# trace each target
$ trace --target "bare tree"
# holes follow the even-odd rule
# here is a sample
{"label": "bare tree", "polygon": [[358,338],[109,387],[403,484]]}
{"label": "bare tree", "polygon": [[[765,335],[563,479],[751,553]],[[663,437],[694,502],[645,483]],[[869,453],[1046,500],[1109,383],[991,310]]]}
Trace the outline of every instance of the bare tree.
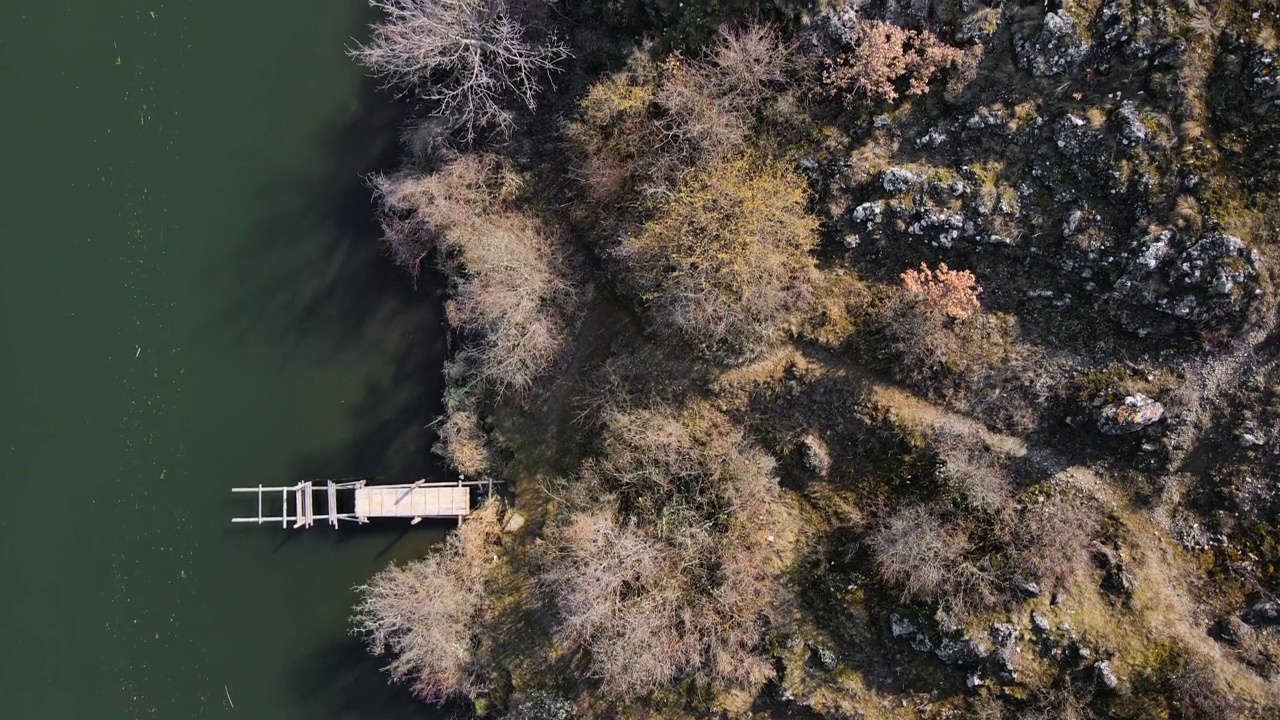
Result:
{"label": "bare tree", "polygon": [[551,555],[542,581],[554,596],[566,637],[589,651],[591,672],[602,681],[606,694],[629,698],[645,695],[685,675],[716,685],[756,688],[770,675],[770,664],[757,649],[772,619],[779,615],[779,588],[769,530],[779,510],[773,459],[754,446],[724,416],[708,411],[643,410],[605,413],[601,456],[588,464],[571,490],[570,509],[549,535]]}
{"label": "bare tree", "polygon": [[538,375],[552,364],[568,340],[568,323],[575,306],[574,261],[561,230],[514,206],[522,179],[508,164],[492,156],[467,154],[430,175],[377,176],[371,180],[382,204],[384,235],[394,259],[416,273],[430,252],[451,270],[455,288],[445,310],[450,325],[470,335],[455,359],[476,368],[476,374],[496,389],[520,392],[529,389]]}
{"label": "bare tree", "polygon": [[491,655],[483,639],[484,624],[482,618],[489,596],[487,585],[493,547],[497,539],[498,502],[491,501],[472,515],[431,555],[404,565],[391,565],[371,579],[369,583],[356,588],[361,598],[352,615],[353,633],[363,636],[374,656],[390,653],[391,659],[386,669],[395,681],[409,684],[415,693],[427,701],[440,702],[452,697],[473,697],[485,687]]}
{"label": "bare tree", "polygon": [[777,162],[744,159],[716,163],[693,171],[638,232],[623,238],[614,252],[647,302],[651,320],[660,330],[681,334],[710,351],[734,355],[748,354],[775,342],[790,319],[810,303],[815,272],[811,251],[817,244],[818,221],[808,209],[808,188],[802,176]]}
{"label": "bare tree", "polygon": [[512,97],[532,111],[543,77],[556,70],[558,63],[570,55],[569,49],[553,37],[540,44],[531,44],[508,0],[369,0],[370,5],[383,11],[387,17],[374,27],[371,40],[352,49],[351,54],[390,86],[407,86],[421,93],[422,97],[436,104],[435,113],[455,120],[472,140],[478,129],[489,128],[508,135],[514,126],[514,114],[507,103]]}

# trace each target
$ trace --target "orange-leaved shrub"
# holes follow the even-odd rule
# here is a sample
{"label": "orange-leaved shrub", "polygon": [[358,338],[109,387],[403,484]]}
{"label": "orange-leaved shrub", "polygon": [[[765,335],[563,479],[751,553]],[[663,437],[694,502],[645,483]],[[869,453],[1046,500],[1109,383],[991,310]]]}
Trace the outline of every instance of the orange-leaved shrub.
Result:
{"label": "orange-leaved shrub", "polygon": [[935,271],[922,262],[919,270],[911,268],[901,274],[902,285],[909,293],[917,297],[926,311],[939,313],[950,318],[960,320],[967,318],[981,307],[978,298],[981,291],[972,272],[965,270],[951,270],[944,261]]}
{"label": "orange-leaved shrub", "polygon": [[823,80],[830,94],[842,95],[851,100],[864,98],[873,101],[895,101],[903,91],[910,95],[922,94],[928,90],[929,83],[943,70],[959,63],[964,55],[962,50],[942,42],[929,30],[911,30],[881,21],[865,20],[860,22],[855,33],[852,51],[827,60]]}

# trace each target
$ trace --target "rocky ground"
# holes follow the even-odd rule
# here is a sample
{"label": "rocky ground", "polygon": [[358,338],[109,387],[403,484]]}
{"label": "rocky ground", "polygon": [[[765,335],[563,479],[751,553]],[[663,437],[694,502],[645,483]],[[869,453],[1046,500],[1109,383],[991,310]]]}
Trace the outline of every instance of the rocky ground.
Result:
{"label": "rocky ground", "polygon": [[[725,363],[654,330],[646,305],[619,276],[612,247],[622,223],[600,221],[579,176],[564,172],[563,127],[578,112],[576,102],[505,149],[534,179],[536,203],[568,225],[589,270],[571,349],[529,395],[476,400],[496,467],[511,489],[501,565],[529,610],[520,652],[503,653],[481,708],[513,717],[587,717],[1180,718],[1266,717],[1280,709],[1280,387],[1276,358],[1276,243],[1280,238],[1280,8],[1263,0],[946,0],[853,0],[774,9],[804,65],[804,102],[777,153],[806,178],[821,227],[813,305],[772,348]],[[608,404],[709,408],[742,428],[776,462],[781,501],[768,537],[788,599],[758,650],[774,670],[764,687],[707,689],[691,675],[636,702],[614,702],[582,675],[583,654],[557,639],[548,591],[531,578],[546,561],[544,534],[562,512],[561,483],[599,451],[593,418]],[[876,102],[842,97],[821,80],[823,64],[854,50],[859,24],[872,21],[929,32],[961,54],[924,92]],[[973,273],[980,311],[950,317],[929,335],[907,334],[900,314],[904,270],[941,264]],[[582,52],[595,31],[580,24],[572,37],[583,58],[566,81],[571,96],[621,64],[608,48]],[[654,1],[646,15],[675,27],[667,42],[698,36],[691,9]]]}

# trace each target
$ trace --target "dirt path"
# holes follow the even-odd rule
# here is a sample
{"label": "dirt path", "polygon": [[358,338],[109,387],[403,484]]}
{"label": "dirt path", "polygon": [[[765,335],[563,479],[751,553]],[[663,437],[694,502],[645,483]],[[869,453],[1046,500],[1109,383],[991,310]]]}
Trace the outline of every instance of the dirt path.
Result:
{"label": "dirt path", "polygon": [[[1262,680],[1205,632],[1214,618],[1207,616],[1203,604],[1196,601],[1195,585],[1201,573],[1195,562],[1176,542],[1157,513],[1137,506],[1116,486],[1116,482],[1093,468],[1074,463],[1043,444],[1028,443],[1026,439],[996,432],[974,419],[932,403],[898,385],[820,350],[804,349],[797,353],[806,363],[843,372],[867,384],[872,402],[889,411],[897,421],[927,430],[945,430],[1022,465],[1052,483],[1076,489],[1122,523],[1121,538],[1127,570],[1137,580],[1134,608],[1120,611],[1094,587],[1083,586],[1071,595],[1076,606],[1073,624],[1092,631],[1101,638],[1113,637],[1116,646],[1149,649],[1154,643],[1174,641],[1212,660],[1214,667],[1223,668],[1230,684],[1239,694],[1256,698],[1277,697],[1280,685]],[[1267,338],[1267,328],[1260,327],[1243,348],[1205,372],[1206,389],[1213,391],[1245,368],[1253,347]]]}

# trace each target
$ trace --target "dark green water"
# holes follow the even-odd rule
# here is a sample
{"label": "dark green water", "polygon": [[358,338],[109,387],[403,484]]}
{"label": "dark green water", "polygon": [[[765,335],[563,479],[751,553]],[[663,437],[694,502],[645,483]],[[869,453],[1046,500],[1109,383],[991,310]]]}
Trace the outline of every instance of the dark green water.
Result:
{"label": "dark green water", "polygon": [[0,7],[0,139],[5,176],[0,183],[0,491],[0,716],[10,720],[242,717],[266,720],[425,717],[424,709],[385,682],[344,629],[354,586],[390,560],[415,556],[441,536],[442,528],[287,531],[228,523],[244,506],[226,491],[234,485],[289,484],[300,478],[375,474],[406,478],[432,472],[427,425],[436,409],[442,343],[435,305],[378,256],[362,174],[394,162],[397,117],[384,98],[374,96],[343,50],[370,18],[362,0],[39,0]]}

